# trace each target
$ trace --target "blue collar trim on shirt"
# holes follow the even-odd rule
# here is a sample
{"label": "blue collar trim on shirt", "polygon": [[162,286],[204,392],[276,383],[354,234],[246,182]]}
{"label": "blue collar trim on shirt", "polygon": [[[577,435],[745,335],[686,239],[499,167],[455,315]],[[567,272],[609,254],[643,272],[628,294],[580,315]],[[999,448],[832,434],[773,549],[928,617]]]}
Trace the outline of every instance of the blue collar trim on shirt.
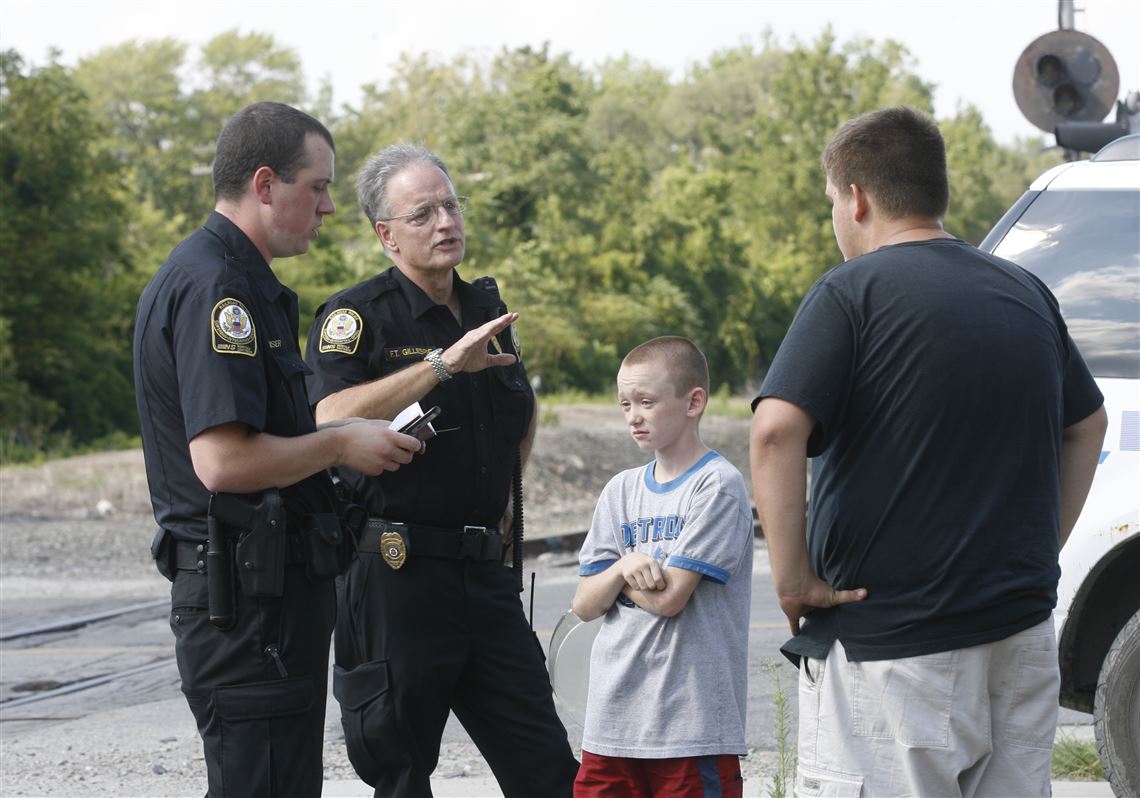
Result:
{"label": "blue collar trim on shirt", "polygon": [[656,460],[647,464],[644,474],[645,487],[654,493],[661,494],[667,493],[678,487],[692,475],[713,459],[720,456],[715,450],[711,450],[702,457],[682,474],[668,482],[662,483],[657,482],[653,475]]}

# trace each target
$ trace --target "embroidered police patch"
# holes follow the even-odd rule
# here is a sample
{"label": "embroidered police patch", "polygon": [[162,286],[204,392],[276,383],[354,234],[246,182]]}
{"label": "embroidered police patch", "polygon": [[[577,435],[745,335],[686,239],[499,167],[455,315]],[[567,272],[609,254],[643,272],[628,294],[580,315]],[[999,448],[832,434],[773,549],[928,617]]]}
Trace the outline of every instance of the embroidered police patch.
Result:
{"label": "embroidered police patch", "polygon": [[331,312],[327,317],[322,328],[321,340],[318,348],[320,353],[337,352],[344,354],[354,354],[357,349],[362,329],[362,319],[356,311],[346,308],[341,308]]}
{"label": "embroidered police patch", "polygon": [[217,353],[256,356],[257,345],[254,321],[242,301],[227,297],[216,303],[211,315],[212,347]]}

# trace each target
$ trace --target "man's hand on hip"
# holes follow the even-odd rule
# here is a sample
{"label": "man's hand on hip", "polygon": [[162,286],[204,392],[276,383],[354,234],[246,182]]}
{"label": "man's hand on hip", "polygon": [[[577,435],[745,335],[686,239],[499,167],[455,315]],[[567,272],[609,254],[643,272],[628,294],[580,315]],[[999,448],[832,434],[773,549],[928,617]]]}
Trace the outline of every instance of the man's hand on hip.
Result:
{"label": "man's hand on hip", "polygon": [[800,620],[815,608],[828,608],[865,599],[869,593],[866,588],[850,590],[836,590],[823,580],[811,576],[803,579],[796,585],[790,588],[784,588],[778,591],[778,598],[781,609],[787,617],[792,635],[800,635]]}

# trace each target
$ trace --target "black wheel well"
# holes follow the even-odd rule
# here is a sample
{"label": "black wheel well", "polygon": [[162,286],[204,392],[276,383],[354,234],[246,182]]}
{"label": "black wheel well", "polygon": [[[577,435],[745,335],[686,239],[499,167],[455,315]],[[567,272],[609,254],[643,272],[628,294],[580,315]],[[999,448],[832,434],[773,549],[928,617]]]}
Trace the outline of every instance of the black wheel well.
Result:
{"label": "black wheel well", "polygon": [[1140,536],[1136,536],[1109,551],[1089,573],[1074,598],[1059,644],[1061,675],[1061,705],[1085,712],[1092,712],[1098,676],[1106,653],[1123,626],[1140,608]]}

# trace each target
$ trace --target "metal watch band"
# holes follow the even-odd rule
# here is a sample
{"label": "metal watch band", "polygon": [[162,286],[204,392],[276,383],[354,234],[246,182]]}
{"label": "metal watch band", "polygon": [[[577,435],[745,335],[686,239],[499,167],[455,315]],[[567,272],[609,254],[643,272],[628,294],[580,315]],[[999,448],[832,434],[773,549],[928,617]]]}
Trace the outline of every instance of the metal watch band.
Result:
{"label": "metal watch band", "polygon": [[448,372],[444,366],[442,360],[443,348],[437,348],[426,355],[424,359],[431,364],[440,383],[444,383],[451,379],[453,375]]}

